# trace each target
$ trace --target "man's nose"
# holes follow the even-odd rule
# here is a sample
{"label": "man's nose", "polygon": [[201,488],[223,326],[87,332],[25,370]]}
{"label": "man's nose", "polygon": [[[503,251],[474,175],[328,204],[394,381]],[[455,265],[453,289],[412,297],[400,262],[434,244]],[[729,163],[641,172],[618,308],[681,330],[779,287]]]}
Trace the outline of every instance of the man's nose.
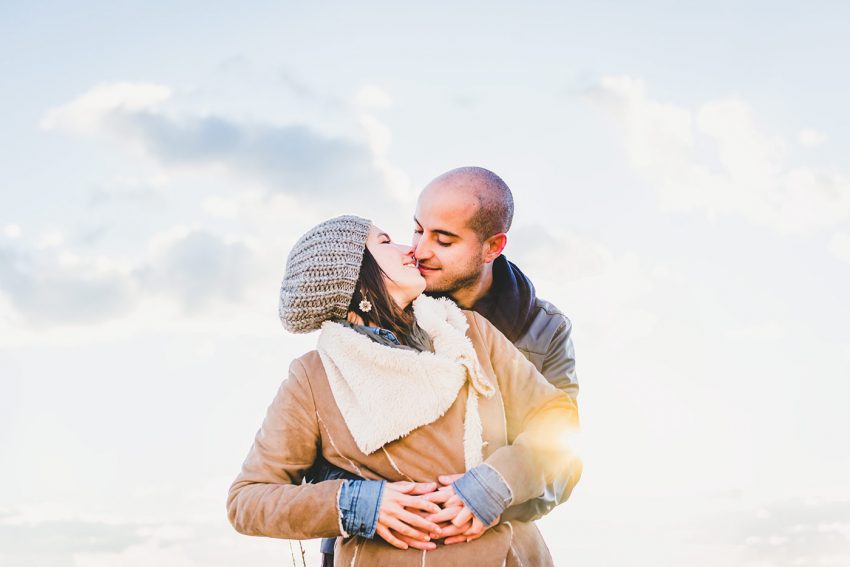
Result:
{"label": "man's nose", "polygon": [[417,260],[421,260],[430,256],[430,252],[425,239],[420,237],[418,240],[414,238],[413,248],[413,252],[414,256]]}

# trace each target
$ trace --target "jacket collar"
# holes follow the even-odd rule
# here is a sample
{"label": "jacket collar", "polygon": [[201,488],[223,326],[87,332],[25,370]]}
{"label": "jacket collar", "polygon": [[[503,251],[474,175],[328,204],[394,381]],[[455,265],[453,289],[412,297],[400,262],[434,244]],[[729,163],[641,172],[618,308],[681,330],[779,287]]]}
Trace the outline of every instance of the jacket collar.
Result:
{"label": "jacket collar", "polygon": [[367,455],[425,424],[431,423],[444,414],[454,402],[462,386],[468,381],[470,385],[465,428],[465,445],[467,466],[481,461],[481,424],[477,412],[477,395],[491,397],[495,388],[482,372],[473,345],[465,333],[468,327],[466,318],[458,307],[448,299],[435,299],[422,295],[413,303],[414,313],[420,326],[433,340],[434,352],[418,352],[381,345],[351,329],[330,321],[323,323],[317,346],[335,400],[358,447]]}
{"label": "jacket collar", "polygon": [[486,318],[512,342],[516,342],[528,329],[534,310],[536,295],[533,284],[517,266],[508,260],[504,255],[500,255],[493,263],[493,282],[491,288],[486,295],[473,305],[472,309]]}

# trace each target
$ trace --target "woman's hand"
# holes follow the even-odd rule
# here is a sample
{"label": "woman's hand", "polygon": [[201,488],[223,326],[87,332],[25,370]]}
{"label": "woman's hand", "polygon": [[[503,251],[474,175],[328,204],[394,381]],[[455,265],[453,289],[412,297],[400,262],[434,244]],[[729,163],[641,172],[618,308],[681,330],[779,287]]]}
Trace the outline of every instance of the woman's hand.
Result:
{"label": "woman's hand", "polygon": [[[441,537],[442,530],[438,524],[412,511],[417,510],[434,515],[440,512],[440,506],[420,495],[434,492],[437,483],[418,483],[402,481],[385,484],[379,512],[378,522],[376,530],[377,534],[390,544],[400,549],[406,549],[410,546],[418,549],[431,550],[437,547],[431,541],[431,534]],[[405,536],[405,542],[394,534]]]}

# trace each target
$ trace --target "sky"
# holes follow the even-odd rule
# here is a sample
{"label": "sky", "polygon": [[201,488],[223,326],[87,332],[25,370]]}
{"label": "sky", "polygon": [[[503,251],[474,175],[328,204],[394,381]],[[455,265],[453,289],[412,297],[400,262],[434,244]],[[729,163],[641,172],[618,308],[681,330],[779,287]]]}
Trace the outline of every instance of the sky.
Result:
{"label": "sky", "polygon": [[[18,567],[290,565],[290,542],[237,535],[226,520],[225,497],[291,359],[314,347],[316,335],[287,335],[276,316],[277,298],[286,256],[298,236],[319,221],[344,212],[366,216],[404,243],[412,238],[415,196],[432,178],[456,166],[479,165],[499,173],[512,189],[517,207],[506,253],[573,322],[583,430],[584,476],[569,500],[538,523],[559,566],[850,566],[850,412],[850,342],[845,295],[850,280],[850,75],[843,71],[850,52],[850,7],[838,2],[615,2],[321,3],[84,2],[76,4],[6,1],[0,9],[0,463],[0,564]],[[304,542],[309,564],[317,564],[317,542]]]}

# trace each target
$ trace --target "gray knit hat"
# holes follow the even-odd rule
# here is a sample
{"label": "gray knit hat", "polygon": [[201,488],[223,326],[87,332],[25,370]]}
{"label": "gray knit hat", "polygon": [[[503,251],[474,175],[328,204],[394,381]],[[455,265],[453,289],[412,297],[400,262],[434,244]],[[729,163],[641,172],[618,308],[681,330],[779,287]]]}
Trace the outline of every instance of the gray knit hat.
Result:
{"label": "gray knit hat", "polygon": [[346,215],[327,220],[312,228],[298,240],[289,254],[280,293],[279,314],[285,329],[294,333],[304,333],[319,329],[325,320],[345,318],[354,292],[361,266],[371,221],[357,216]]}

